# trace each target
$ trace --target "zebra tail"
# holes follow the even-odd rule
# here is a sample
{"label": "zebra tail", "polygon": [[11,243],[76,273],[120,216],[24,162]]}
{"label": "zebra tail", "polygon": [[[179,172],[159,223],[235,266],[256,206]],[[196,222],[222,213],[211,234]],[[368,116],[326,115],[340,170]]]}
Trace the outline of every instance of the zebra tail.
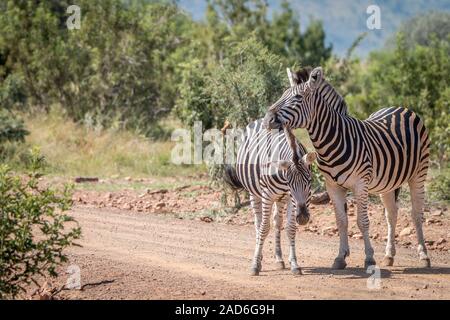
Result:
{"label": "zebra tail", "polygon": [[223,178],[224,182],[228,185],[233,189],[237,190],[242,189],[244,188],[237,175],[235,167],[228,164],[225,167]]}

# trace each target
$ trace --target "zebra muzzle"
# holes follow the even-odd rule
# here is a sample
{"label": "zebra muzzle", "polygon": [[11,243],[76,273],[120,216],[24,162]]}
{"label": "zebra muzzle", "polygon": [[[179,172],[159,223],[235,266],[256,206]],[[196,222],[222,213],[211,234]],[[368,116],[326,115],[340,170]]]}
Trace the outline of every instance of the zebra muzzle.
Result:
{"label": "zebra muzzle", "polygon": [[299,225],[304,225],[308,223],[310,216],[309,212],[305,204],[300,206],[298,206],[296,217],[296,220]]}
{"label": "zebra muzzle", "polygon": [[276,129],[280,129],[281,127],[281,123],[278,119],[278,118],[275,113],[268,112],[264,118],[263,117],[263,121],[262,126],[267,130]]}

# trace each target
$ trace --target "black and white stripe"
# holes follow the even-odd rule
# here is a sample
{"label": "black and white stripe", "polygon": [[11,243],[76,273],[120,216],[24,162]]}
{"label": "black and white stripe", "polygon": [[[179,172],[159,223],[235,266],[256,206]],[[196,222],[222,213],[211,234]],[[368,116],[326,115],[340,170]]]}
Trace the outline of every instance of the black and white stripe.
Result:
{"label": "black and white stripe", "polygon": [[236,165],[226,167],[225,181],[237,188],[245,188],[250,194],[250,198],[255,217],[256,241],[256,247],[252,267],[252,275],[258,275],[261,269],[262,251],[264,241],[269,233],[270,225],[270,217],[274,203],[276,204],[273,218],[276,230],[275,241],[276,260],[280,267],[284,268],[280,242],[280,236],[283,214],[287,207],[287,223],[286,230],[290,246],[289,260],[293,274],[300,274],[301,272],[296,260],[295,245],[296,222],[304,225],[309,219],[308,207],[310,199],[310,187],[311,183],[310,164],[315,158],[315,153],[307,154],[305,148],[299,143],[288,129],[266,131],[262,126],[262,120],[258,120],[246,126],[246,131],[238,152]]}
{"label": "black and white stripe", "polygon": [[315,68],[308,76],[306,81],[298,81],[282,95],[280,99],[271,107],[265,117],[264,126],[268,128],[275,127],[277,123],[294,128],[306,128],[317,153],[318,166],[326,181],[327,190],[334,204],[340,237],[340,250],[333,266],[337,268],[345,268],[345,257],[349,255],[347,232],[348,223],[346,209],[346,191],[353,190],[357,205],[357,223],[365,241],[366,266],[374,264],[373,251],[369,237],[369,220],[367,214],[368,193],[379,194],[383,202],[388,226],[388,238],[384,263],[392,266],[395,253],[395,228],[397,217],[397,200],[399,189],[405,183],[409,184],[412,202],[412,218],[416,229],[419,257],[425,266],[430,266],[430,261],[427,255],[422,228],[422,218],[424,203],[424,186],[429,160],[429,143],[428,134],[423,122],[414,112],[405,108],[395,107],[381,109],[365,120],[358,120],[348,114],[345,101],[325,79],[321,68]]}

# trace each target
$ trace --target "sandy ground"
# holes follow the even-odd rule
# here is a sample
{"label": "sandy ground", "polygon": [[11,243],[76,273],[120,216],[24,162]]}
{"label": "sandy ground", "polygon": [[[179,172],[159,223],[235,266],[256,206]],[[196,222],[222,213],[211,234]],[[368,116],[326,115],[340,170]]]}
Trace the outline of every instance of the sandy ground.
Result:
{"label": "sandy ground", "polygon": [[[224,212],[222,204],[220,203],[221,193],[205,185],[194,185],[184,184],[170,189],[158,188],[139,190],[130,189],[131,181],[119,184],[115,181],[110,181],[106,184],[109,188],[114,185],[119,189],[112,192],[98,191],[78,190],[73,197],[77,205],[104,208],[118,209],[146,214],[161,214],[170,215],[184,219],[193,219],[199,221],[220,222],[235,225],[242,225],[253,224],[253,215],[250,207],[244,207],[237,212]],[[447,206],[429,204],[425,210],[423,225],[428,250],[450,252],[450,216]],[[333,237],[338,237],[333,207],[330,202],[325,204],[310,206],[311,218],[306,226],[298,229],[305,232]],[[414,228],[411,222],[410,211],[410,203],[406,200],[402,200],[400,206],[398,217],[396,233],[396,241],[398,245],[407,248],[414,248],[416,243],[416,237]],[[371,201],[368,210],[370,221],[370,233],[372,241],[382,243],[386,241],[387,229],[383,206],[379,203]],[[349,237],[361,240],[362,236],[357,226],[355,207],[350,196],[348,200],[349,208]],[[245,198],[241,195],[242,201],[245,202]]]}
{"label": "sandy ground", "polygon": [[[269,236],[264,249],[263,270],[258,278],[250,276],[249,271],[255,242],[253,225],[247,224],[232,224],[184,219],[165,214],[150,214],[114,208],[97,208],[93,206],[79,205],[72,212],[83,229],[83,237],[79,242],[82,246],[69,249],[69,264],[60,268],[61,276],[49,284],[54,287],[64,285],[70,275],[64,273],[68,265],[77,265],[80,269],[81,290],[63,290],[56,297],[63,299],[450,299],[450,253],[446,250],[431,250],[432,269],[420,269],[414,249],[399,246],[394,267],[381,267],[381,281],[379,289],[368,289],[368,275],[363,268],[363,244],[361,239],[350,238],[351,256],[347,259],[348,265],[346,270],[335,271],[330,268],[338,246],[337,237],[299,230],[297,240],[299,262],[304,275],[293,276],[289,269],[277,270],[273,257],[273,231]],[[377,261],[381,262],[384,250],[382,243],[374,242]],[[282,242],[286,263],[287,243],[283,232]]]}

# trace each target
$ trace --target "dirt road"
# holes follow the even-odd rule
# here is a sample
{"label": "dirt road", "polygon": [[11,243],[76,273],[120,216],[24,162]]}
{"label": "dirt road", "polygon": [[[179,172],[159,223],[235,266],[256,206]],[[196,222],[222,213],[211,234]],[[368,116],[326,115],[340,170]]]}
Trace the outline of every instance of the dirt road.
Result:
{"label": "dirt road", "polygon": [[[432,257],[433,269],[420,269],[414,250],[399,248],[395,267],[381,268],[381,289],[369,290],[367,286],[368,275],[363,268],[363,241],[350,239],[351,253],[346,270],[336,271],[330,269],[338,244],[335,238],[299,232],[297,240],[299,262],[303,270],[303,276],[292,276],[289,269],[277,270],[273,258],[273,232],[269,236],[264,249],[263,270],[258,278],[249,276],[249,269],[254,246],[254,228],[248,225],[242,226],[177,219],[172,216],[142,214],[110,209],[78,208],[72,213],[82,226],[84,235],[80,243],[83,247],[70,249],[70,263],[80,267],[83,290],[64,290],[60,295],[65,298],[78,299],[314,299],[450,299],[450,256],[448,252],[434,253]],[[381,262],[384,250],[380,245],[375,245],[376,259]],[[282,243],[287,264],[287,243],[283,234]],[[65,282],[68,275],[63,274],[58,280],[60,284]]]}

